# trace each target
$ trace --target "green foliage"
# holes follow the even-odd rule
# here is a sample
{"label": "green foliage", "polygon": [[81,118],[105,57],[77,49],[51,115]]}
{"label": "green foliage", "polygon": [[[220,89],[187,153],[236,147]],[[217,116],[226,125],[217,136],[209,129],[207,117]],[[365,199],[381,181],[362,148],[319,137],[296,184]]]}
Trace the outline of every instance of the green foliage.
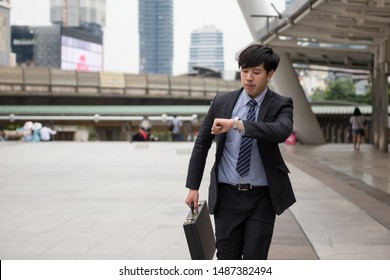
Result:
{"label": "green foliage", "polygon": [[152,135],[158,138],[158,141],[172,141],[171,133],[170,132],[162,131],[153,131]]}
{"label": "green foliage", "polygon": [[359,103],[364,104],[371,104],[371,93],[370,91],[363,95],[355,95],[355,88],[352,79],[339,79],[330,84],[324,91],[316,90],[312,96],[311,101],[335,100],[339,100]]}
{"label": "green foliage", "polygon": [[324,92],[319,89],[316,89],[310,99],[310,101],[320,101],[325,100],[325,96]]}
{"label": "green foliage", "polygon": [[328,87],[325,91],[325,95],[327,100],[338,100],[353,101],[355,96],[355,88],[351,79],[338,79]]}
{"label": "green foliage", "polygon": [[22,127],[22,125],[16,124],[6,124],[2,126],[0,126],[1,131],[2,130],[16,130],[21,127]]}

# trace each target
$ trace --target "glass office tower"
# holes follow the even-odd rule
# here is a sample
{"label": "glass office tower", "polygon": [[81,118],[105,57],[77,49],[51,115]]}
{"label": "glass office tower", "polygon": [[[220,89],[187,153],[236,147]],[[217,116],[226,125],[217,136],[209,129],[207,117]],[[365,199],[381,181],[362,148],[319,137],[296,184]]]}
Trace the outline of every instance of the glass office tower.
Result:
{"label": "glass office tower", "polygon": [[190,59],[189,57],[188,71],[190,72],[193,70],[193,66],[206,67],[221,72],[222,75],[224,71],[224,60],[223,37],[223,33],[217,29],[213,26],[205,26],[204,28],[193,31],[191,34]]}
{"label": "glass office tower", "polygon": [[172,75],[173,47],[173,0],[139,0],[139,51],[140,53],[139,68],[140,73],[151,73]]}

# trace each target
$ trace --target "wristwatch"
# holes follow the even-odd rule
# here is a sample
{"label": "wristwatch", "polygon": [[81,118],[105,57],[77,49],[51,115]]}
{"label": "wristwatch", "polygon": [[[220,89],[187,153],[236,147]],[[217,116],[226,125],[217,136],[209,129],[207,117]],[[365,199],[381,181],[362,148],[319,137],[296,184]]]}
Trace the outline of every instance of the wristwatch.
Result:
{"label": "wristwatch", "polygon": [[239,117],[235,117],[233,120],[233,128],[234,130],[238,130],[238,123],[241,119]]}

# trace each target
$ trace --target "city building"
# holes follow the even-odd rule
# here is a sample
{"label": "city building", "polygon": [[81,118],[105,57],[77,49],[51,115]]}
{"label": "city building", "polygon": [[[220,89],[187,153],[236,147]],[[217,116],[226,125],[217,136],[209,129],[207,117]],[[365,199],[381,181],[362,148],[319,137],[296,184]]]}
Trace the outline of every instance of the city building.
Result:
{"label": "city building", "polygon": [[106,9],[105,0],[51,0],[50,3],[51,6],[50,11],[50,16],[52,24],[68,27],[77,27],[81,28],[98,35],[102,36],[102,29],[105,25],[106,18]]}
{"label": "city building", "polygon": [[33,27],[27,26],[11,26],[12,50],[16,55],[16,61],[19,66],[35,66],[57,68],[65,70],[92,71],[103,71],[103,44],[102,37],[78,28],[68,27],[64,27],[57,25],[51,26],[37,26]]}
{"label": "city building", "polygon": [[191,34],[191,43],[189,55],[188,72],[190,73],[194,71],[194,67],[202,67],[214,69],[214,71],[220,72],[223,76],[224,68],[224,60],[223,37],[223,33],[217,29],[213,26],[204,26],[206,27],[193,31]]}
{"label": "city building", "polygon": [[10,0],[0,0],[0,65],[3,66],[10,66],[10,57],[11,53],[10,44]]}
{"label": "city building", "polygon": [[50,16],[53,26],[12,26],[11,31],[11,46],[12,50],[16,55],[16,61],[19,66],[35,66],[57,68],[65,70],[92,71],[103,71],[103,33],[102,29],[105,25],[105,0],[50,0]]}
{"label": "city building", "polygon": [[139,9],[139,51],[140,49],[139,69],[140,73],[172,74],[173,52],[173,0],[149,0],[145,1],[138,1]]}
{"label": "city building", "polygon": [[21,66],[25,66],[29,67],[34,65],[34,41],[35,39],[34,32],[31,27],[27,26],[23,26],[11,26],[11,47],[12,51],[16,56],[16,61],[17,65]]}

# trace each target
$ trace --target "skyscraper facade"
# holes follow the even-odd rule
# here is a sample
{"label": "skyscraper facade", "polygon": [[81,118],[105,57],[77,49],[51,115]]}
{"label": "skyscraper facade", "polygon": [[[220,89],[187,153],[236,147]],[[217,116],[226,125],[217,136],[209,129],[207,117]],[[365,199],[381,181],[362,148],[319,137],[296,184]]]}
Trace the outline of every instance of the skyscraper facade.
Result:
{"label": "skyscraper facade", "polygon": [[151,73],[172,75],[173,47],[173,0],[139,0],[139,50],[140,54],[139,65],[139,69],[140,73]]}
{"label": "skyscraper facade", "polygon": [[[34,28],[34,65],[55,67],[53,65],[62,69],[82,71],[103,71],[103,28],[106,22],[106,0],[50,0],[50,16],[53,27],[38,27]],[[51,58],[43,54],[52,54]],[[47,41],[47,44],[41,43]],[[53,44],[48,43],[53,42]]]}
{"label": "skyscraper facade", "polygon": [[50,2],[51,6],[50,10],[51,22],[66,27],[81,27],[92,32],[97,33],[105,26],[105,19],[106,9],[105,0],[51,0]]}
{"label": "skyscraper facade", "polygon": [[223,37],[223,33],[217,29],[213,26],[205,26],[205,27],[194,31],[191,33],[191,37],[190,56],[188,66],[188,70],[190,73],[193,69],[193,66],[204,67],[210,68],[217,71],[221,72],[223,75],[224,69],[224,60]]}

